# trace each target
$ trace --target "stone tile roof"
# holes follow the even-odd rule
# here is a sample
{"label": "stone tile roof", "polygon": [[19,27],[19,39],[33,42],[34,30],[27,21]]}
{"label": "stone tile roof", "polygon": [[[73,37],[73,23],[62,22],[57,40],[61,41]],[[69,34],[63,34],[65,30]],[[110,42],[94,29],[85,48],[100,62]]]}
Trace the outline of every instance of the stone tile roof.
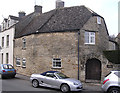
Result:
{"label": "stone tile roof", "polygon": [[88,20],[91,16],[95,15],[95,16],[99,14],[97,14],[91,10],[87,8],[84,6],[76,6],[74,7],[68,7],[57,9],[55,9],[51,11],[45,13],[39,14],[34,12],[29,15],[28,15],[25,17],[16,25],[15,38],[17,38],[28,35],[32,34],[41,33],[55,32],[66,31],[75,31],[81,29],[83,26]]}

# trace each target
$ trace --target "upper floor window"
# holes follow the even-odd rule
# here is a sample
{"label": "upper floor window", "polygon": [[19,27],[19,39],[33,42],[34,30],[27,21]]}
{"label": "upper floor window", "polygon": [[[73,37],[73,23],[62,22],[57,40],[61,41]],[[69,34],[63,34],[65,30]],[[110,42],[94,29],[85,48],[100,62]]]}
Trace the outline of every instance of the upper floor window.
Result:
{"label": "upper floor window", "polygon": [[101,17],[97,17],[97,24],[101,24]]}
{"label": "upper floor window", "polygon": [[4,47],[4,37],[2,37],[2,47]]}
{"label": "upper floor window", "polygon": [[25,49],[26,47],[26,39],[24,37],[22,40],[23,44],[22,48]]}
{"label": "upper floor window", "polygon": [[9,44],[9,35],[7,35],[7,44],[6,44],[8,48]]}
{"label": "upper floor window", "polygon": [[95,44],[95,32],[85,32],[85,44]]}
{"label": "upper floor window", "polygon": [[60,58],[53,58],[52,63],[53,68],[61,68],[62,67],[61,60]]}

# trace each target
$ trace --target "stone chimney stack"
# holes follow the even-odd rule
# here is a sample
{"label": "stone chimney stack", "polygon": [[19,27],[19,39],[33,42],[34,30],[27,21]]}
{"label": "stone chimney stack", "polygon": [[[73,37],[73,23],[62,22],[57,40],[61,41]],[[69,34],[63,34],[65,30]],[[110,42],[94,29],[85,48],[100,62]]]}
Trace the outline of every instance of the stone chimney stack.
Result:
{"label": "stone chimney stack", "polygon": [[34,12],[41,13],[42,13],[42,6],[35,5],[34,8]]}
{"label": "stone chimney stack", "polygon": [[23,11],[21,11],[17,14],[19,14],[19,18],[21,18],[25,16],[27,14]]}
{"label": "stone chimney stack", "polygon": [[58,0],[56,0],[56,8],[60,8],[64,7],[64,1]]}

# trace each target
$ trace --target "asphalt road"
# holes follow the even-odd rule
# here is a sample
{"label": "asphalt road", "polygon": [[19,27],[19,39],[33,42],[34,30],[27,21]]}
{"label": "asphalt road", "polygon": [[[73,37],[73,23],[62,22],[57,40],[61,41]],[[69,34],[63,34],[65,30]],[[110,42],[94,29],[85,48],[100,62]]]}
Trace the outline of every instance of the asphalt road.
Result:
{"label": "asphalt road", "polygon": [[[18,77],[10,79],[3,79],[2,82],[2,93],[61,93],[61,91],[59,90],[48,88],[41,87],[37,88],[33,88],[31,82],[28,80],[22,79]],[[70,92],[73,93],[102,93],[100,89],[99,90],[97,86],[85,85],[84,84],[84,88],[83,91],[77,92]]]}

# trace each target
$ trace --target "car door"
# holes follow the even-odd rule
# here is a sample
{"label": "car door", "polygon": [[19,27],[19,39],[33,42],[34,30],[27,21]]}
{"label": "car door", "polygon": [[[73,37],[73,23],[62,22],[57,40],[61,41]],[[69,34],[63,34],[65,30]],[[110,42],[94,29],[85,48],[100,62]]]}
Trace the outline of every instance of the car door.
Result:
{"label": "car door", "polygon": [[59,80],[58,82],[56,75],[55,77],[54,73],[46,73],[45,81],[44,81],[47,85],[49,87],[55,88],[59,88]]}

